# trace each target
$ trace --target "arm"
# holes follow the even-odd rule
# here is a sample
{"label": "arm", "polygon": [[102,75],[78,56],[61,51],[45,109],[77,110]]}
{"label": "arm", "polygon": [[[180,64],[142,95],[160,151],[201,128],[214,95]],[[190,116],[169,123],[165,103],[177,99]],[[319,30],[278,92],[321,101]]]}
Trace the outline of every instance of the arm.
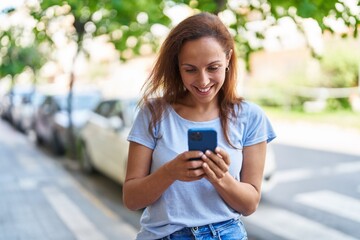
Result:
{"label": "arm", "polygon": [[204,161],[203,167],[207,177],[212,184],[226,203],[238,212],[246,216],[252,214],[256,209],[260,201],[261,193],[261,188],[266,152],[266,141],[257,144],[243,148],[243,164],[241,172],[241,180],[240,182],[233,178],[227,171],[225,164],[229,165],[230,161],[228,155],[221,149],[217,151],[217,155],[213,153],[206,153],[207,157],[203,157]]}
{"label": "arm", "polygon": [[201,152],[194,151],[181,153],[175,158],[162,166],[154,172],[150,174],[152,155],[153,150],[134,142],[130,142],[126,177],[123,189],[123,202],[126,207],[132,210],[138,210],[154,203],[173,182],[177,180],[186,181],[192,181],[200,179],[205,174],[201,168],[202,161],[187,161],[191,158],[200,157]]}

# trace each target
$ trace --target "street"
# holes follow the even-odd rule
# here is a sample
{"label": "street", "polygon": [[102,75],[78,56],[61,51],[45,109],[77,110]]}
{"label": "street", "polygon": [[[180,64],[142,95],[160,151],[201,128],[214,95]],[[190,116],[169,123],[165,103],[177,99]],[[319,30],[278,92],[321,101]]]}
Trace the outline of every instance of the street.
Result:
{"label": "street", "polygon": [[360,219],[360,160],[358,156],[290,146],[278,144],[273,144],[278,167],[275,178],[276,182],[275,187],[269,192],[263,195],[262,201],[256,213],[244,219],[250,233],[257,239],[335,239],[360,239],[360,231],[359,227]]}
{"label": "street", "polygon": [[[15,130],[6,122],[0,121],[0,240],[25,239],[95,239],[133,239],[139,227],[139,219],[141,212],[131,212],[122,206],[121,186],[100,174],[88,175],[82,173],[76,163],[63,157],[53,157],[46,149],[38,148],[32,140]],[[277,184],[268,192],[264,193],[258,211],[251,216],[243,218],[250,240],[293,239],[360,239],[360,156],[355,153],[347,154],[333,149],[329,151],[286,144],[281,140],[272,144],[276,155],[277,171],[274,179]]]}

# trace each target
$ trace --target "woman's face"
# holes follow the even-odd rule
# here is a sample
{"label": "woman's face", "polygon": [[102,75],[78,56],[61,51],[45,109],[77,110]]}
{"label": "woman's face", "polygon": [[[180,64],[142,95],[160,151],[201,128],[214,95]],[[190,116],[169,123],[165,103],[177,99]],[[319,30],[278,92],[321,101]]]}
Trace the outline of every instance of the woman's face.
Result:
{"label": "woman's face", "polygon": [[199,39],[186,42],[182,47],[179,56],[179,67],[182,80],[184,85],[191,95],[193,96],[194,100],[200,103],[207,103],[216,99],[217,94],[221,88],[224,82],[226,73],[225,70],[228,65],[229,61],[223,49],[216,39],[209,37],[204,37]]}

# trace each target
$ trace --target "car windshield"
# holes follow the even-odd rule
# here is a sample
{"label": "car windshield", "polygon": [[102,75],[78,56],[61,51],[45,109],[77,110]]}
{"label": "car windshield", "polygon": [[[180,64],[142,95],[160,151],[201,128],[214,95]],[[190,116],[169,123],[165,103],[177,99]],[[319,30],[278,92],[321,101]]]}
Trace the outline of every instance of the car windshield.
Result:
{"label": "car windshield", "polygon": [[[88,110],[93,109],[98,102],[100,98],[99,95],[95,94],[91,94],[87,95],[83,94],[73,94],[72,99],[72,110]],[[67,110],[68,108],[67,99],[68,101],[68,95],[64,95],[62,96],[58,96],[57,99],[61,110]]]}
{"label": "car windshield", "polygon": [[13,98],[14,103],[19,103],[23,100],[21,99],[30,99],[31,96],[33,92],[33,89],[29,88],[30,89],[14,88],[11,93]]}
{"label": "car windshield", "polygon": [[45,98],[45,95],[43,95],[39,93],[34,93],[32,96],[32,102],[34,106],[38,106],[42,103]]}

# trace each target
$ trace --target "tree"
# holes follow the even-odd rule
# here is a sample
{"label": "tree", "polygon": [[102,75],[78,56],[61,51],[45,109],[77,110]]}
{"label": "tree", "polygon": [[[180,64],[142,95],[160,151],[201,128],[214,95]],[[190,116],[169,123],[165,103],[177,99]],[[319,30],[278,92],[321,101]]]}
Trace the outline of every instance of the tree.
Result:
{"label": "tree", "polygon": [[[255,51],[262,49],[265,36],[267,30],[272,27],[278,25],[280,19],[287,17],[292,19],[299,29],[305,34],[304,25],[304,20],[309,19],[314,19],[322,31],[328,31],[335,33],[334,23],[341,24],[349,31],[341,33],[343,37],[350,36],[358,37],[360,18],[360,9],[358,0],[351,1],[339,0],[290,0],[286,1],[280,0],[235,1],[213,0],[202,1],[186,0],[187,1],[178,0],[177,3],[183,2],[187,4],[191,7],[200,11],[209,11],[220,15],[225,13],[228,18],[234,18],[230,21],[229,26],[232,30],[239,48],[238,50],[242,58],[248,63],[250,54]],[[253,22],[262,23],[262,27],[254,29],[250,26]],[[309,44],[314,56],[320,54]]]}
{"label": "tree", "polygon": [[[22,26],[14,25],[10,24],[4,29],[0,29],[0,79],[6,76],[10,76],[12,81],[11,85],[15,85],[15,77],[21,73],[27,68],[30,68],[32,71],[34,76],[33,81],[35,85],[37,72],[46,61],[43,54],[41,54],[38,46],[31,39],[34,37],[29,30]],[[12,10],[8,14],[10,15],[14,13]]]}
{"label": "tree", "polygon": [[[75,80],[74,69],[75,63],[81,53],[88,54],[84,43],[88,40],[101,36],[106,36],[119,52],[120,58],[125,60],[146,51],[156,51],[162,37],[155,29],[163,29],[167,30],[174,25],[168,13],[170,9],[179,6],[186,8],[193,13],[204,11],[215,13],[225,19],[235,38],[240,55],[247,63],[251,53],[263,48],[263,41],[266,36],[266,31],[273,26],[277,25],[279,20],[285,17],[291,18],[298,28],[303,29],[304,19],[312,18],[317,22],[322,31],[328,30],[335,31],[330,22],[341,21],[349,31],[343,34],[357,36],[360,18],[358,0],[349,1],[341,0],[290,0],[286,1],[280,0],[255,0],[251,1],[223,0],[166,0],[158,1],[154,0],[120,1],[106,0],[101,1],[85,0],[81,1],[75,0],[60,1],[56,0],[40,0],[39,6],[32,6],[33,17],[38,21],[35,29],[37,42],[52,44],[56,49],[56,39],[57,31],[61,28],[69,43],[75,44],[76,48],[72,57],[73,67],[70,71],[69,88],[70,92],[68,104],[68,109],[71,114],[71,106],[72,88]],[[259,30],[252,28],[250,23],[261,22],[262,26]],[[71,116],[69,121],[72,127]],[[70,151],[74,154],[75,150]]]}
{"label": "tree", "polygon": [[[112,0],[101,1],[83,0],[85,1],[70,0],[60,2],[56,0],[49,0],[45,1],[41,1],[39,8],[35,7],[33,10],[33,15],[38,21],[36,32],[38,42],[51,42],[56,49],[56,42],[54,38],[57,30],[56,25],[61,26],[66,28],[64,33],[69,43],[75,43],[76,49],[72,57],[72,68],[70,71],[69,88],[68,105],[69,127],[70,157],[76,158],[76,146],[71,115],[72,109],[72,102],[73,86],[75,81],[74,66],[81,52],[88,56],[87,48],[83,45],[85,41],[100,36],[107,35],[119,51],[122,59],[128,58],[130,55],[139,54],[140,48],[147,41],[151,42],[153,39],[147,39],[143,37],[155,22],[168,22],[168,18],[162,14],[162,9],[155,0],[147,1],[143,0],[137,1],[110,1]],[[70,25],[62,24],[65,22],[70,22]],[[146,11],[152,13],[149,15],[144,13]]]}

